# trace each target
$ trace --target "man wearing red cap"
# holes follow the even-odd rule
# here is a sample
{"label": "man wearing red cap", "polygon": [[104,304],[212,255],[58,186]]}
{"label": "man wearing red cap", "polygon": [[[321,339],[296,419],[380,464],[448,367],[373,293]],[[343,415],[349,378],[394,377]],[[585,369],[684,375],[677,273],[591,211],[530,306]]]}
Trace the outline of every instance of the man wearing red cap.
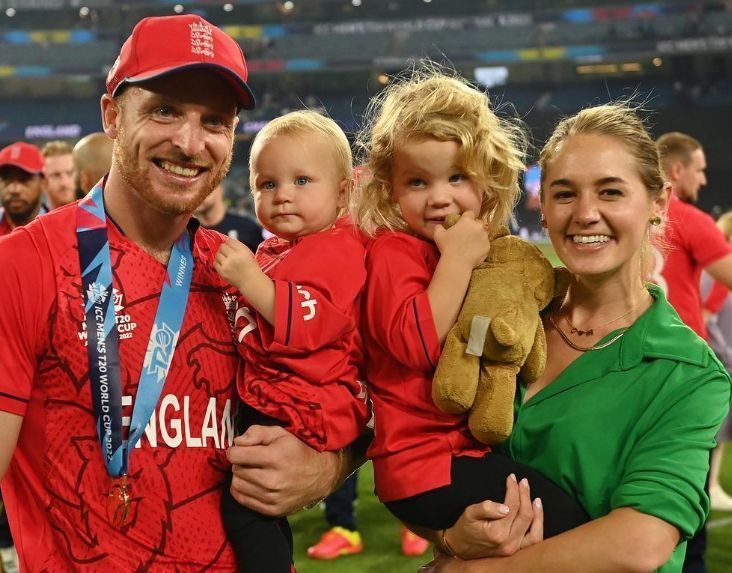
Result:
{"label": "man wearing red cap", "polygon": [[25,225],[34,219],[44,209],[41,202],[41,194],[44,178],[44,159],[39,149],[34,145],[23,142],[16,142],[0,150],[0,196],[3,208],[0,212],[0,236],[10,233],[14,228]]}
{"label": "man wearing red cap", "polygon": [[222,488],[233,465],[232,495],[258,512],[282,515],[326,495],[347,472],[349,453],[316,452],[280,427],[254,427],[234,442],[233,413],[238,362],[230,327],[236,297],[214,271],[211,260],[224,237],[200,227],[189,215],[224,177],[230,164],[238,110],[254,107],[243,54],[234,39],[196,15],[146,18],[136,26],[107,77],[107,92],[101,99],[103,129],[115,144],[109,176],[77,204],[54,211],[0,241],[0,421],[0,477],[23,571],[236,571],[234,556],[224,536],[219,510]]}

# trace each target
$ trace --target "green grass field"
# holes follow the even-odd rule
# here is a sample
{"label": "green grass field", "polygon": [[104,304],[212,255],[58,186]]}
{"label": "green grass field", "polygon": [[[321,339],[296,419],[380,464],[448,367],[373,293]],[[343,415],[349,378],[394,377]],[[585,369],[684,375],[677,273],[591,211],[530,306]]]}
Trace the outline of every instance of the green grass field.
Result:
{"label": "green grass field", "polygon": [[[373,494],[373,478],[371,465],[367,464],[362,470],[359,479],[359,497],[357,517],[365,548],[361,554],[343,557],[333,561],[314,561],[306,557],[306,548],[318,539],[326,527],[322,509],[318,508],[302,512],[292,517],[290,521],[295,535],[295,559],[298,573],[415,573],[420,565],[428,561],[427,557],[411,558],[402,556],[400,551],[399,524],[377,500]],[[709,547],[707,553],[707,564],[709,573],[727,573],[732,570],[732,512],[712,512],[708,522]],[[721,480],[726,490],[732,493],[732,448],[728,445],[724,459]]]}

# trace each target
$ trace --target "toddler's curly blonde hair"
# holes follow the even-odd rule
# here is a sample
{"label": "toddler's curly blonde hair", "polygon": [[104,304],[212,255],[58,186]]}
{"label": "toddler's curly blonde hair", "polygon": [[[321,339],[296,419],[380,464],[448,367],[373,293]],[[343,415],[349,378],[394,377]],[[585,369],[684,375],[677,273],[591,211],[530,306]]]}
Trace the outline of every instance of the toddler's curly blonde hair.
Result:
{"label": "toddler's curly blonde hair", "polygon": [[526,137],[520,122],[498,117],[491,108],[488,96],[456,74],[450,74],[430,66],[422,66],[405,77],[398,78],[370,102],[366,112],[364,126],[357,138],[356,145],[364,171],[352,207],[354,218],[365,231],[372,234],[381,229],[409,231],[392,194],[392,159],[397,148],[409,139],[434,138],[441,141],[454,141],[459,144],[458,161],[466,176],[476,183],[482,194],[481,209],[477,215],[493,227],[507,223],[519,196],[519,175],[525,169]]}

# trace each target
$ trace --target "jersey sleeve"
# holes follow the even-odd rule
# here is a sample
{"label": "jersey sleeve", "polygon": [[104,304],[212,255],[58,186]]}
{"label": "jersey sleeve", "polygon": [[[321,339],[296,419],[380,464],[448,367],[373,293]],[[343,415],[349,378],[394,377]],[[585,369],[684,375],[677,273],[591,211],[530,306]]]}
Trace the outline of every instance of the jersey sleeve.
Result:
{"label": "jersey sleeve", "polygon": [[371,337],[397,361],[407,367],[427,372],[435,368],[441,349],[427,292],[432,275],[424,260],[424,255],[408,242],[388,238],[375,241],[369,250],[366,261],[367,277],[365,313],[364,319]]}
{"label": "jersey sleeve", "polygon": [[309,246],[297,255],[297,266],[287,280],[275,279],[275,319],[274,328],[260,317],[258,326],[261,330],[263,349],[273,352],[282,353],[298,353],[315,351],[332,344],[345,334],[358,326],[357,318],[354,314],[355,304],[363,290],[365,282],[365,249],[359,241],[344,234],[338,237],[326,237],[322,240],[311,241]]}
{"label": "jersey sleeve", "polygon": [[723,234],[716,225],[712,217],[702,211],[694,209],[679,227],[687,244],[692,257],[702,268],[706,267],[732,252],[732,247],[726,240]]}
{"label": "jersey sleeve", "polygon": [[0,240],[0,320],[0,410],[19,415],[24,415],[31,395],[36,368],[48,322],[51,304],[47,294],[54,292],[53,276],[29,233],[24,229],[20,229]]}
{"label": "jersey sleeve", "polygon": [[715,444],[715,436],[730,407],[730,379],[718,367],[711,367],[699,376],[689,378],[688,373],[681,374],[679,382],[663,394],[664,405],[659,404],[659,411],[664,413],[645,430],[641,429],[641,437],[636,444],[626,466],[623,481],[611,496],[611,508],[630,507],[641,512],[655,516],[677,527],[683,539],[692,537],[705,521],[709,510],[709,502],[704,490],[705,478],[709,469],[709,453]]}
{"label": "jersey sleeve", "polygon": [[715,280],[712,285],[712,287],[707,297],[703,303],[703,308],[713,314],[719,313],[731,291],[723,284]]}

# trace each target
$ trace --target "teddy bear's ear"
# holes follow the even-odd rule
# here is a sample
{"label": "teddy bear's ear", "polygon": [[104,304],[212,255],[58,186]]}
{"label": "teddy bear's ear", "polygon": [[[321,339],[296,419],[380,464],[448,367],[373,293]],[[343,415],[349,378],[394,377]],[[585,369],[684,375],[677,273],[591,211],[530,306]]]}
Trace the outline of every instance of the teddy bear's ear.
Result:
{"label": "teddy bear's ear", "polygon": [[566,267],[554,267],[554,298],[564,296],[571,282],[571,273]]}

